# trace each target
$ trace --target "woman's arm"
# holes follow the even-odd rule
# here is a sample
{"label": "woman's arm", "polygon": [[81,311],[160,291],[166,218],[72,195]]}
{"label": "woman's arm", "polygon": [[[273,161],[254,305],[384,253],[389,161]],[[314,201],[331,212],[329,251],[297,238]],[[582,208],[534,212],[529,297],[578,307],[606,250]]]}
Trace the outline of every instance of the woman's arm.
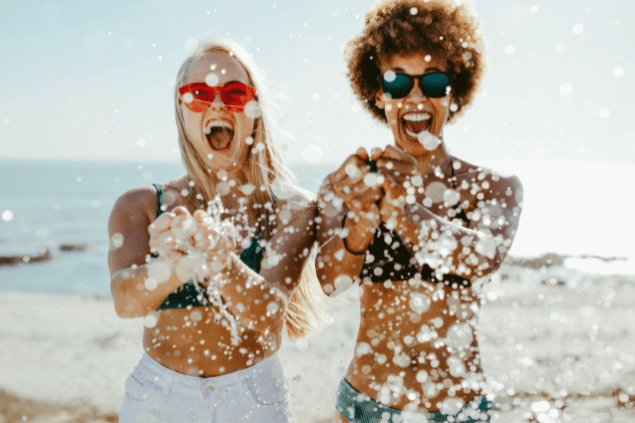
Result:
{"label": "woman's arm", "polygon": [[469,229],[440,218],[432,213],[423,205],[415,203],[408,204],[403,181],[399,181],[392,177],[387,177],[384,186],[386,193],[380,208],[382,219],[389,227],[394,229],[406,240],[420,261],[430,260],[438,266],[445,266],[449,272],[467,279],[485,276],[497,270],[506,256],[516,233],[522,206],[522,185],[516,176],[504,177],[488,172],[481,172],[475,174],[474,180],[463,189],[469,189],[476,208],[466,215],[474,228]]}
{"label": "woman's arm", "polygon": [[150,253],[148,227],[152,221],[150,217],[156,214],[156,193],[151,187],[131,190],[118,199],[111,213],[108,225],[110,244],[108,255],[108,262],[111,275],[111,290],[117,315],[123,318],[141,317],[158,308],[167,296],[185,282],[180,280],[173,271],[174,265],[167,257],[149,263]]}
{"label": "woman's arm", "polygon": [[[379,225],[379,209],[377,203],[381,195],[379,186],[367,163],[368,155],[365,150],[359,149],[357,154],[348,158],[337,171],[327,176],[319,190],[317,202],[318,206],[317,237],[319,247],[316,259],[316,271],[323,290],[327,295],[338,295],[357,281],[364,262],[365,252],[372,241],[375,231]],[[373,151],[373,160],[381,156],[381,151]],[[367,179],[369,174],[373,180]]]}
{"label": "woman's arm", "polygon": [[[208,277],[219,282],[217,286],[225,306],[242,326],[266,334],[283,319],[284,313],[290,297],[297,286],[304,266],[310,254],[315,238],[315,204],[307,199],[301,203],[279,199],[276,206],[276,227],[271,238],[264,249],[260,273],[254,272],[233,253],[223,256],[223,252],[211,250],[208,253],[208,262],[222,262],[227,264],[218,272],[214,272],[211,268]],[[194,217],[200,221],[202,215],[197,212]]]}

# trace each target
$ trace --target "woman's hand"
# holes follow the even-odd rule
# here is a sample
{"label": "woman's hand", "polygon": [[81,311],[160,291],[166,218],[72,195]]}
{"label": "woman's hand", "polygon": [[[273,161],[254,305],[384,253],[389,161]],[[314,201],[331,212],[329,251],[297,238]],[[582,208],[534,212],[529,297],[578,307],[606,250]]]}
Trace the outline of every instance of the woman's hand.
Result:
{"label": "woman's hand", "polygon": [[196,250],[202,252],[212,272],[219,272],[226,266],[231,252],[235,251],[237,246],[236,239],[236,231],[232,224],[226,221],[220,222],[212,222],[209,214],[202,210],[197,210],[193,216],[197,226],[197,232],[194,237]]}
{"label": "woman's hand", "polygon": [[380,217],[378,203],[382,197],[381,180],[369,164],[369,158],[376,161],[382,157],[383,151],[379,149],[374,149],[370,157],[364,148],[359,148],[355,155],[349,156],[331,178],[334,193],[342,199],[349,211],[344,227],[345,231],[346,244],[351,251],[360,252],[366,249],[372,240],[374,233],[380,222]]}

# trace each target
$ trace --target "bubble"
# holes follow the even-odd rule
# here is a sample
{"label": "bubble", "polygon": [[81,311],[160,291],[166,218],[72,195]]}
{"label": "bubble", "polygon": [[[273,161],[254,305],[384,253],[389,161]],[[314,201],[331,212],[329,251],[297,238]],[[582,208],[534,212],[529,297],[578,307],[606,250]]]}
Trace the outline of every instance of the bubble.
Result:
{"label": "bubble", "polygon": [[572,27],[573,32],[576,34],[580,34],[584,31],[584,27],[582,24],[578,23]]}
{"label": "bubble", "polygon": [[296,341],[295,345],[298,350],[303,351],[307,350],[309,345],[308,341],[305,339],[298,339],[300,340]]}
{"label": "bubble", "polygon": [[317,144],[311,143],[304,148],[302,152],[302,156],[305,161],[309,163],[315,163],[319,162],[322,158],[323,154],[322,148]]}
{"label": "bubble", "polygon": [[420,383],[421,383],[425,382],[428,378],[428,374],[425,370],[421,370],[417,372],[416,376],[416,380]]}
{"label": "bubble", "polygon": [[198,42],[196,39],[192,38],[189,38],[185,40],[184,45],[185,50],[191,53],[192,52],[195,50],[198,44]]}
{"label": "bubble", "polygon": [[356,347],[356,356],[362,356],[367,354],[371,352],[372,350],[371,346],[368,343],[364,342],[360,342]]}
{"label": "bubble", "polygon": [[432,151],[438,148],[441,144],[441,140],[426,130],[422,132],[418,135],[418,140],[427,150]]}
{"label": "bubble", "polygon": [[412,7],[410,10],[410,14],[413,15],[417,15],[418,11],[419,10],[415,7]]}
{"label": "bubble", "polygon": [[420,175],[416,175],[412,177],[410,181],[413,186],[418,187],[422,186],[423,184],[423,180]]}
{"label": "bubble", "polygon": [[568,96],[572,94],[573,90],[573,88],[571,84],[569,83],[564,83],[560,85],[559,90],[560,94],[564,96]]}
{"label": "bubble", "polygon": [[183,94],[182,97],[183,102],[187,103],[191,103],[194,99],[194,98],[193,94],[188,92],[188,93]]}
{"label": "bubble", "polygon": [[10,210],[4,210],[2,214],[2,220],[5,220],[3,221],[8,222],[12,220],[14,216],[13,212]]}
{"label": "bubble", "polygon": [[251,194],[256,188],[256,186],[252,184],[246,184],[242,186],[239,189],[243,194],[247,196]]}
{"label": "bubble", "polygon": [[4,117],[3,120],[3,124],[7,125],[10,124],[11,121],[9,117]]}
{"label": "bubble", "polygon": [[216,189],[217,193],[221,195],[228,195],[231,190],[231,188],[228,183],[223,181],[223,182],[218,183]]}
{"label": "bubble", "polygon": [[610,111],[608,108],[604,107],[599,109],[598,113],[601,118],[608,118],[610,115]]}
{"label": "bubble", "polygon": [[152,313],[153,314],[149,314],[144,317],[144,326],[147,328],[152,328],[156,326],[157,322],[157,317]]}
{"label": "bubble", "polygon": [[531,408],[533,411],[537,413],[546,412],[550,409],[550,405],[549,402],[543,400],[543,401],[536,402],[532,403]]}
{"label": "bubble", "polygon": [[431,55],[426,55],[424,58],[424,59],[426,62],[430,62],[431,60]]}
{"label": "bubble", "polygon": [[255,140],[251,137],[247,137],[245,140],[245,143],[248,145],[252,145],[254,141]]}
{"label": "bubble", "polygon": [[438,203],[443,201],[444,192],[448,189],[444,183],[436,181],[431,183],[426,187],[425,192],[426,197],[434,203]]}
{"label": "bubble", "polygon": [[267,313],[271,314],[276,313],[279,309],[279,305],[273,301],[267,304]]}
{"label": "bubble", "polygon": [[430,306],[431,302],[430,298],[423,294],[417,293],[412,293],[410,298],[409,305],[412,310],[416,313],[422,313],[428,310]]}
{"label": "bubble", "polygon": [[347,275],[340,275],[335,278],[334,282],[335,288],[338,292],[343,292],[350,288],[353,284],[353,280]]}
{"label": "bubble", "polygon": [[143,138],[139,138],[137,141],[137,145],[140,147],[145,147],[147,145],[147,141]]}
{"label": "bubble", "polygon": [[250,118],[255,119],[261,116],[261,109],[259,103],[255,100],[251,100],[245,105],[244,112],[246,116]]}
{"label": "bubble", "polygon": [[613,74],[616,78],[620,78],[623,77],[625,72],[623,68],[621,67],[617,67],[613,70]]}
{"label": "bubble", "polygon": [[132,37],[128,37],[124,39],[124,46],[128,48],[130,48],[134,47],[135,43],[134,39]]}
{"label": "bubble", "polygon": [[506,47],[505,52],[509,55],[515,54],[514,53],[515,51],[515,47],[511,45],[510,45]]}
{"label": "bubble", "polygon": [[460,201],[460,193],[457,191],[451,189],[447,189],[443,194],[443,198],[445,203],[451,206],[453,206],[456,204]]}
{"label": "bubble", "polygon": [[534,5],[532,6],[531,6],[530,10],[533,14],[534,13],[538,12],[539,8],[538,10],[538,6]]}
{"label": "bubble", "polygon": [[111,40],[106,32],[97,30],[93,30],[87,34],[84,38],[84,48],[90,55],[95,56],[100,56],[105,54],[109,52],[111,48]]}
{"label": "bubble", "polygon": [[314,93],[312,97],[314,101],[319,101],[320,99],[320,94],[318,93]]}
{"label": "bubble", "polygon": [[491,291],[487,293],[487,300],[490,301],[495,301],[498,297],[497,293],[495,291]]}
{"label": "bubble", "polygon": [[114,233],[110,240],[111,242],[111,247],[112,249],[116,249],[120,248],[123,244],[124,240],[124,236],[120,233]]}
{"label": "bubble", "polygon": [[367,186],[372,187],[378,185],[379,181],[378,175],[374,173],[367,173],[364,177],[364,182]]}
{"label": "bubble", "polygon": [[160,260],[156,260],[148,265],[148,277],[151,278],[158,283],[162,283],[168,280],[171,275],[171,271],[170,266],[165,262]]}
{"label": "bubble", "polygon": [[146,278],[144,282],[144,285],[147,290],[151,291],[155,290],[158,285],[158,283],[155,279],[148,277],[150,278]]}
{"label": "bubble", "polygon": [[206,75],[205,80],[206,84],[211,87],[217,86],[219,81],[219,78],[217,74],[215,73],[210,73]]}
{"label": "bubble", "polygon": [[466,323],[453,325],[449,330],[446,339],[446,343],[448,347],[458,350],[469,348],[473,340],[473,336],[472,331],[470,325]]}
{"label": "bubble", "polygon": [[393,71],[388,71],[384,73],[384,80],[387,82],[393,82],[396,78],[396,73]]}

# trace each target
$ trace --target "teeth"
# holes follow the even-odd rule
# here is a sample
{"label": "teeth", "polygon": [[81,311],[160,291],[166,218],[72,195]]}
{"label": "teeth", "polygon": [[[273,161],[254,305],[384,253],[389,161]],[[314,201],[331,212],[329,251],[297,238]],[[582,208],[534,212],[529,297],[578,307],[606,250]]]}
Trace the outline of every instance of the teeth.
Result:
{"label": "teeth", "polygon": [[411,114],[407,114],[402,118],[409,121],[421,121],[430,119],[432,117],[431,114],[427,113],[415,113]]}
{"label": "teeth", "polygon": [[204,133],[206,134],[210,134],[213,127],[222,127],[227,128],[233,131],[234,130],[233,125],[232,126],[229,122],[222,120],[213,120],[208,123],[204,129]]}

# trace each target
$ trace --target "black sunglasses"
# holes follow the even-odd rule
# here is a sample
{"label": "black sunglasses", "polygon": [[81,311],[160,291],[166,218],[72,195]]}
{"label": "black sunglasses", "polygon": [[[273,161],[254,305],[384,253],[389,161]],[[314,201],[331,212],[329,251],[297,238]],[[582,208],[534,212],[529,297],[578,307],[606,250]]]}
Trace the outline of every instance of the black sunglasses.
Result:
{"label": "black sunglasses", "polygon": [[406,97],[411,91],[414,85],[415,80],[419,79],[419,85],[424,95],[431,98],[441,98],[446,96],[449,92],[450,82],[449,78],[446,74],[439,72],[431,73],[420,75],[410,75],[388,71],[381,77],[382,81],[382,91],[394,99],[400,99]]}

